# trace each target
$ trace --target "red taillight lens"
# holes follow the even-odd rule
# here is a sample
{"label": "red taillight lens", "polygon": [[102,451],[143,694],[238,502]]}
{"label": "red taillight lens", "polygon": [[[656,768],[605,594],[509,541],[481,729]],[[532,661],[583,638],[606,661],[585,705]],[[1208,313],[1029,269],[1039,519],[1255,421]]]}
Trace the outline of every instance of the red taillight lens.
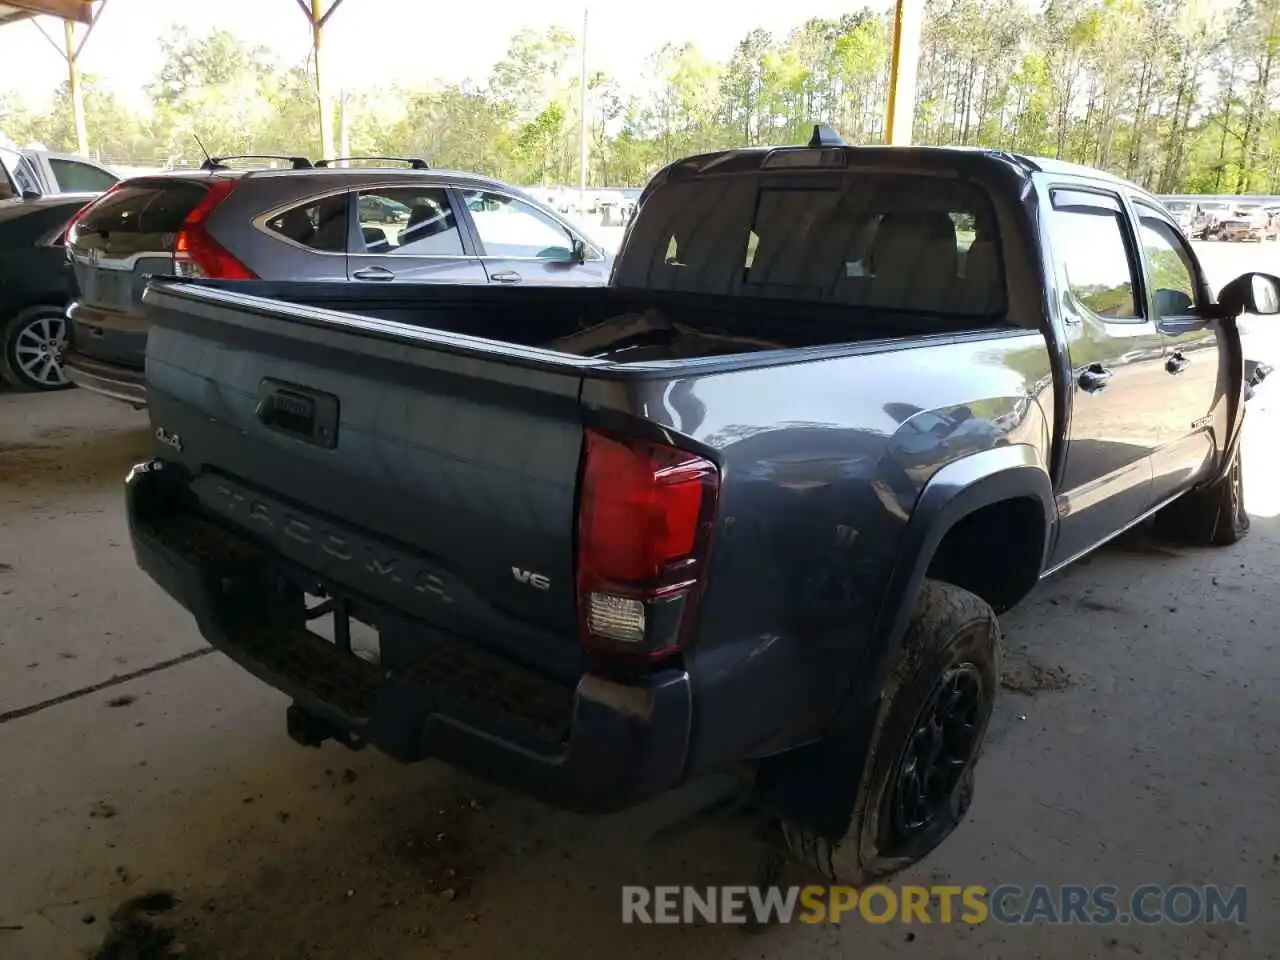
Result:
{"label": "red taillight lens", "polygon": [[173,252],[175,271],[178,275],[224,279],[256,279],[256,275],[214,239],[204,224],[212,212],[235,189],[235,181],[214,179],[209,181],[205,197],[187,216],[175,237]]}
{"label": "red taillight lens", "polygon": [[585,646],[653,658],[664,657],[678,649],[691,622],[698,597],[718,497],[719,471],[711,461],[674,447],[614,437],[588,429],[585,438],[585,460],[578,523],[578,605],[581,636]]}

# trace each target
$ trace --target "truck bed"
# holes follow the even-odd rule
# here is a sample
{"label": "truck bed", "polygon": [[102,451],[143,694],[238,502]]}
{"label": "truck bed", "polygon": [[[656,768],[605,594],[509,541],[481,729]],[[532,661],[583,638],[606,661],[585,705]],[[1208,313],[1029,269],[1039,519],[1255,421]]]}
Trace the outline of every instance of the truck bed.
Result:
{"label": "truck bed", "polygon": [[[601,288],[504,289],[429,287],[352,288],[324,283],[191,283],[154,280],[143,298],[148,318],[147,385],[154,429],[172,439],[164,453],[182,462],[203,508],[246,529],[306,568],[567,682],[579,676],[581,651],[575,640],[574,528],[585,410],[624,385],[621,373],[681,379],[680,368],[706,375],[718,367],[814,359],[849,346],[761,352],[759,347],[724,357],[617,364],[606,356],[577,356],[532,345],[581,332],[608,316],[660,311],[705,334],[726,323],[730,312],[713,298],[645,295]],[[754,333],[786,324],[809,340],[833,315],[820,308],[760,311]],[[547,585],[530,590],[520,571]],[[341,306],[360,307],[361,315],[336,311]],[[270,292],[293,302],[263,298]]]}
{"label": "truck bed", "polygon": [[[504,287],[395,284],[382,286],[302,281],[235,281],[187,280],[183,286],[223,290],[276,303],[287,303],[523,346],[546,347],[560,352],[607,356],[617,362],[640,362],[688,354],[675,344],[680,337],[705,340],[697,355],[753,352],[762,349],[790,349],[973,330],[992,326],[991,319],[852,309],[845,305],[608,287]],[[574,335],[611,320],[641,316],[660,318],[660,328],[626,342],[642,341],[647,349],[623,354],[611,349],[580,349]],[[607,336],[587,340],[592,347]]]}

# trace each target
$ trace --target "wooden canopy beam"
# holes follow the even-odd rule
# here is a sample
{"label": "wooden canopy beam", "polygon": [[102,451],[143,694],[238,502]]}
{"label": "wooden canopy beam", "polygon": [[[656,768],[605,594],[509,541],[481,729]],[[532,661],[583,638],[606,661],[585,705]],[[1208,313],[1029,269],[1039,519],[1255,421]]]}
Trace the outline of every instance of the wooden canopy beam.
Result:
{"label": "wooden canopy beam", "polygon": [[[87,28],[78,40],[76,34],[76,20],[63,19],[63,42],[61,46],[45,29],[37,18],[31,21],[64,60],[68,67],[69,91],[71,100],[78,152],[82,155],[88,155],[89,145],[83,93],[79,65],[79,57],[106,5],[107,0],[97,0],[96,8],[93,0],[76,0],[91,14]],[[1,4],[0,11],[6,8]]]}
{"label": "wooden canopy beam", "polygon": [[51,16],[67,21],[90,25],[93,21],[93,0],[0,0],[0,23],[6,23],[41,15]]}
{"label": "wooden canopy beam", "polygon": [[335,156],[333,137],[333,104],[322,62],[322,54],[324,30],[329,20],[341,5],[344,0],[328,0],[327,11],[323,0],[297,0],[299,8],[308,21],[312,35],[312,59],[319,114],[322,158],[331,158]]}

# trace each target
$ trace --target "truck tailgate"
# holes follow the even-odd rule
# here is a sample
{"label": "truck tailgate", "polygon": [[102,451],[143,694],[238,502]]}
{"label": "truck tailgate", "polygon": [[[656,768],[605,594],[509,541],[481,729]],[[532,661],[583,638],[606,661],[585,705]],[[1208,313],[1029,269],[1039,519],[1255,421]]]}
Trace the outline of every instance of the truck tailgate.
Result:
{"label": "truck tailgate", "polygon": [[482,645],[551,676],[575,678],[581,668],[574,607],[575,496],[583,438],[579,398],[583,369],[596,363],[533,349],[172,282],[153,284],[143,298],[150,329],[146,365],[151,422],[166,459],[183,463],[202,511],[218,516],[333,587],[390,606],[447,633]]}

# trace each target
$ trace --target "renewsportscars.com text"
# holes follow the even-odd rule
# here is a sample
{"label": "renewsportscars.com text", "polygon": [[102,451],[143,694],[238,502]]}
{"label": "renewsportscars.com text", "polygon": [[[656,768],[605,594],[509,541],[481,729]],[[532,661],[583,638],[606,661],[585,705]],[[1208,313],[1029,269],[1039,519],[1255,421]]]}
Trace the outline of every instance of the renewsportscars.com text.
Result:
{"label": "renewsportscars.com text", "polygon": [[1018,886],[1009,884],[995,887],[947,885],[891,887],[880,885],[863,888],[812,885],[785,887],[723,886],[719,887],[633,886],[622,887],[622,918],[624,923],[664,924],[839,923],[847,920],[876,924],[896,922],[908,924],[957,923],[1125,925],[1245,923],[1247,914],[1247,890],[1239,886],[1226,888],[1210,885],[1142,885],[1126,893],[1111,885]]}

